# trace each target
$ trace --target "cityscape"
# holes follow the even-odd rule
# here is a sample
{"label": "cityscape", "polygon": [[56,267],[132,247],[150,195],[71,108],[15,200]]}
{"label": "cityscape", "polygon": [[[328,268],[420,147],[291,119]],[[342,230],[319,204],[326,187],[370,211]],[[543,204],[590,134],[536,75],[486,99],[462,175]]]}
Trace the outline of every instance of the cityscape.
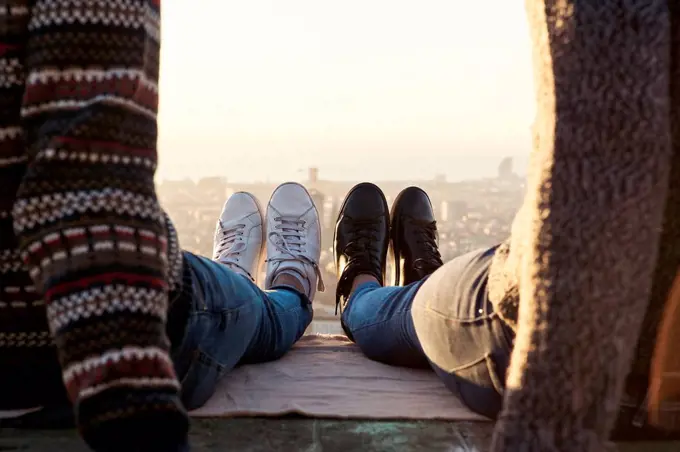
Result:
{"label": "cityscape", "polygon": [[[511,158],[506,158],[499,164],[496,178],[449,182],[441,175],[430,180],[412,181],[372,181],[382,188],[390,204],[402,189],[412,185],[419,186],[429,194],[434,207],[439,235],[440,251],[445,262],[457,256],[478,248],[496,244],[509,236],[512,221],[524,195],[524,180],[513,171],[513,162]],[[242,184],[234,184],[222,177],[211,177],[195,181],[191,179],[159,181],[157,189],[161,203],[171,217],[178,231],[181,245],[186,250],[212,258],[213,237],[217,219],[225,202],[232,193],[239,191],[246,191],[256,195],[264,209],[273,190],[283,181]],[[301,181],[309,190],[319,211],[322,228],[322,249],[320,266],[326,288],[325,292],[317,293],[314,301],[315,319],[310,331],[318,332],[339,332],[339,317],[335,317],[335,300],[336,278],[333,257],[333,233],[338,211],[346,194],[358,181],[325,181],[317,168],[309,168],[306,180]]]}

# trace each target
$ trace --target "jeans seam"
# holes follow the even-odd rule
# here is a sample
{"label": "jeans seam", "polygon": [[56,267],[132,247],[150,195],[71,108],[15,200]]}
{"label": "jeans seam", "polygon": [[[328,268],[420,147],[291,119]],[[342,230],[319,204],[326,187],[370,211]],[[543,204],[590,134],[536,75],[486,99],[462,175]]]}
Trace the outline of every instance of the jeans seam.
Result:
{"label": "jeans seam", "polygon": [[[406,310],[405,311],[401,311],[393,313],[391,317],[388,319],[383,320],[365,325],[363,325],[360,327],[356,329],[352,329],[353,334],[364,329],[372,327],[386,323],[392,320],[393,320],[392,317],[397,315],[404,314],[408,313],[410,311]],[[344,323],[347,324],[347,322]]]}
{"label": "jeans seam", "polygon": [[497,365],[493,358],[492,354],[487,354],[486,359],[485,359],[488,372],[495,389],[500,395],[504,395],[505,389],[504,391],[505,384],[501,380],[496,370]]}
{"label": "jeans seam", "polygon": [[429,313],[431,313],[445,320],[464,324],[473,323],[480,321],[487,320],[492,320],[498,317],[498,313],[494,312],[477,317],[467,318],[452,317],[448,315],[434,309],[428,306],[424,306],[423,310]]}
{"label": "jeans seam", "polygon": [[504,392],[500,379],[491,364],[495,365],[491,353],[487,352],[479,358],[475,360],[449,370],[444,371],[450,374],[454,374],[463,370],[465,370],[477,365],[484,363],[485,366],[493,385],[494,389],[502,396]]}
{"label": "jeans seam", "polygon": [[485,361],[487,356],[488,356],[488,353],[486,353],[481,356],[481,357],[467,363],[463,365],[458,366],[454,368],[445,370],[447,373],[452,374],[459,371],[464,370],[476,365]]}

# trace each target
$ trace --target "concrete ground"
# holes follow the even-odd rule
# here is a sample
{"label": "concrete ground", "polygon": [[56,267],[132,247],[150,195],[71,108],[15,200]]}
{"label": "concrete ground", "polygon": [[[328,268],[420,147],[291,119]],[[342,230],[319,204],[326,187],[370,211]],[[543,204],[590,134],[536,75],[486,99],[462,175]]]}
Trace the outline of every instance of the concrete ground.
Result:
{"label": "concrete ground", "polygon": [[[276,451],[333,452],[374,451],[386,452],[395,451],[403,452],[420,451],[446,452],[485,451],[489,445],[492,425],[488,423],[419,421],[415,422],[379,422],[289,418],[275,419],[250,418],[246,419],[211,419],[194,420],[192,427],[192,452],[215,451],[262,452]],[[61,452],[86,452],[87,449],[73,430],[24,430],[2,429],[0,433],[0,451]],[[680,450],[680,442],[670,443],[631,443],[619,446],[621,452],[647,451],[652,452],[668,452]]]}

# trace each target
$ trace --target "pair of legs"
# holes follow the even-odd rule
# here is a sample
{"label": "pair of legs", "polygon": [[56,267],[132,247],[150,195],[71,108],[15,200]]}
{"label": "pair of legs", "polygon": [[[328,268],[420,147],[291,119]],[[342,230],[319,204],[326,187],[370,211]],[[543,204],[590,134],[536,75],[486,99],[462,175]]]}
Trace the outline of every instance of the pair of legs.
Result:
{"label": "pair of legs", "polygon": [[[447,387],[457,394],[475,412],[494,419],[500,411],[506,371],[510,357],[514,335],[494,311],[487,295],[488,271],[496,247],[470,253],[443,264],[438,251],[436,224],[430,201],[426,193],[414,186],[405,190],[397,197],[390,213],[383,193],[373,184],[360,184],[349,193],[341,209],[336,227],[335,254],[340,279],[337,296],[339,304],[343,300],[341,321],[346,332],[369,358],[393,365],[412,367],[432,367]],[[388,249],[392,250],[396,286],[384,287]]]}
{"label": "pair of legs", "polygon": [[[213,394],[217,384],[224,375],[240,363],[253,363],[274,360],[284,355],[303,334],[313,318],[311,303],[318,285],[323,289],[318,270],[320,251],[320,228],[317,211],[310,196],[300,184],[287,183],[275,189],[264,215],[255,197],[247,193],[235,193],[226,203],[216,227],[213,260],[183,252],[183,272],[181,288],[171,296],[167,327],[172,346],[171,356],[181,385],[182,403],[189,410],[202,406]],[[257,277],[266,252],[266,276],[263,290],[257,286]]]}

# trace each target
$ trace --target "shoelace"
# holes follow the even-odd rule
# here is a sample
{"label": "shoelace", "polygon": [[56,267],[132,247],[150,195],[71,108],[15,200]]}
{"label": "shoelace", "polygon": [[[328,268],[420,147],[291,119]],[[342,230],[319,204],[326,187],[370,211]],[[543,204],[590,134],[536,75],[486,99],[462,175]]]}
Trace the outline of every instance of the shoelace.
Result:
{"label": "shoelace", "polygon": [[416,227],[415,229],[419,235],[418,243],[425,245],[423,248],[425,255],[419,258],[414,261],[414,267],[427,273],[430,273],[442,266],[443,262],[439,250],[437,240],[437,232],[436,221],[430,222],[426,222],[413,219],[409,219]]}
{"label": "shoelace", "polygon": [[229,228],[224,228],[223,223],[218,219],[219,227],[219,240],[217,249],[215,253],[215,259],[221,263],[228,266],[237,268],[241,270],[250,277],[251,280],[254,280],[253,275],[238,262],[240,254],[246,249],[246,245],[240,238],[246,225],[244,224],[237,224]]}
{"label": "shoelace", "polygon": [[362,271],[369,272],[373,264],[380,266],[380,262],[371,262],[379,259],[376,255],[380,252],[377,246],[380,219],[368,219],[356,220],[346,217],[349,227],[353,231],[351,239],[344,248],[342,254],[350,257],[344,268],[338,283],[336,294],[336,302],[335,315],[337,315],[341,302],[341,298],[346,296],[345,293],[356,275]]}
{"label": "shoelace", "polygon": [[275,228],[280,231],[272,231],[267,235],[281,255],[275,257],[267,258],[265,262],[282,262],[301,261],[311,266],[315,271],[317,278],[317,290],[323,292],[325,287],[319,265],[320,264],[304,254],[304,246],[306,242],[302,241],[306,232],[305,221],[295,218],[281,216],[273,219],[277,222]]}
{"label": "shoelace", "polygon": [[377,238],[380,219],[371,219],[357,220],[347,219],[353,232],[351,240],[347,244],[343,252],[347,255],[352,257],[350,261],[355,260],[359,260],[363,258],[366,260],[371,260],[376,258],[375,253],[379,253],[377,246]]}

